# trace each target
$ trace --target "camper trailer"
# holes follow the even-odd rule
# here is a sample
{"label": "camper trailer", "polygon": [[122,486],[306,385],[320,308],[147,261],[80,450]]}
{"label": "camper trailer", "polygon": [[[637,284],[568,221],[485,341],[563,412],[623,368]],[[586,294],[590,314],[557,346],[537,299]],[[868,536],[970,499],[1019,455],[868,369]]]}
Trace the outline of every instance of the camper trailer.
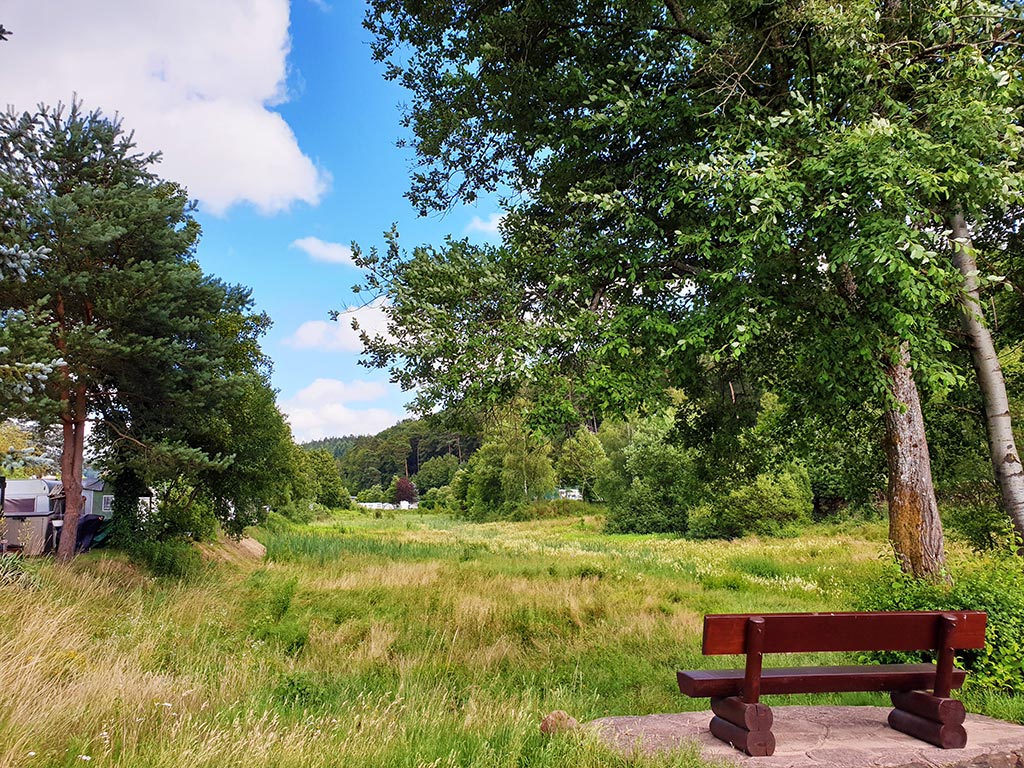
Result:
{"label": "camper trailer", "polygon": [[[63,484],[56,479],[33,479],[29,480],[7,480],[0,519],[0,549],[20,551],[26,555],[39,555],[56,545],[63,519],[65,498]],[[79,538],[82,534],[82,523],[88,521],[98,523],[110,518],[113,499],[113,495],[106,491],[102,479],[85,479],[82,490],[83,504],[80,517]]]}
{"label": "camper trailer", "polygon": [[22,551],[26,555],[41,555],[46,547],[49,524],[53,516],[52,501],[50,494],[52,487],[58,484],[56,480],[34,479],[26,480],[7,480],[3,504],[3,513],[0,519],[0,539],[3,549],[13,549]]}

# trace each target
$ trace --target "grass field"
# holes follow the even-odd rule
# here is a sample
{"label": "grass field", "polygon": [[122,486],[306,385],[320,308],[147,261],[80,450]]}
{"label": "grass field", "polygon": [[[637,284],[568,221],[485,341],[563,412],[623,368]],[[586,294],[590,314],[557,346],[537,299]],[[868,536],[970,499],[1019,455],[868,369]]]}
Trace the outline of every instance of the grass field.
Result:
{"label": "grass field", "polygon": [[[43,561],[0,573],[4,620],[0,626],[0,766],[139,766],[701,766],[692,752],[628,762],[584,736],[544,737],[537,728],[544,714],[560,708],[582,721],[602,716],[704,709],[708,703],[679,696],[673,670],[727,664],[728,660],[699,656],[700,617],[707,612],[846,610],[861,586],[880,572],[887,545],[880,525],[812,531],[798,538],[724,543],[601,534],[599,519],[576,517],[524,523],[475,524],[416,514],[377,519],[353,514],[327,523],[256,533],[268,549],[263,560],[230,543],[206,548],[211,564],[203,576],[181,583],[148,577],[119,557],[95,552],[60,570]],[[850,695],[799,699],[848,703],[884,703],[881,697]]]}

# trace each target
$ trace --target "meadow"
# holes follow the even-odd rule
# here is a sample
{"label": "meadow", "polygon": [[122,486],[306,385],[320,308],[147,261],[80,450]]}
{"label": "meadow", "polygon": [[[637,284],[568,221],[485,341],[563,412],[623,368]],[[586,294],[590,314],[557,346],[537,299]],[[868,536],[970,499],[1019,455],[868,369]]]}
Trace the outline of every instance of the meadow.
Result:
{"label": "meadow", "polygon": [[[674,670],[728,664],[728,657],[703,659],[698,646],[702,615],[711,612],[843,610],[882,572],[888,548],[881,523],[810,529],[798,538],[699,542],[652,536],[605,535],[598,517],[566,517],[528,522],[477,524],[415,513],[379,518],[351,513],[309,526],[278,524],[254,533],[266,547],[265,559],[229,540],[204,547],[205,565],[197,575],[183,580],[154,578],[115,553],[91,552],[63,570],[46,561],[4,561],[0,571],[0,768],[19,766],[395,766],[701,766],[692,750],[651,758],[626,758],[610,752],[585,732],[546,737],[537,728],[543,715],[560,708],[579,720],[707,708],[707,701],[685,699],[676,690]],[[1024,712],[1012,697],[977,697],[969,708],[1022,721]],[[799,698],[800,702],[884,704],[881,696],[853,694]]]}

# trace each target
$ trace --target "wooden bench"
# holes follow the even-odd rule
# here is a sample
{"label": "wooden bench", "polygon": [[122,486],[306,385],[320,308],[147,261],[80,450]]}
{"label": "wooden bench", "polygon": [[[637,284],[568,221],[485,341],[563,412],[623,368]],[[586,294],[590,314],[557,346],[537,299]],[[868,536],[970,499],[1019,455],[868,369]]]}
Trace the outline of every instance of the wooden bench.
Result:
{"label": "wooden bench", "polygon": [[[956,650],[984,648],[986,613],[974,611],[920,612],[707,615],[704,620],[702,654],[746,654],[745,669],[678,671],[679,691],[690,697],[710,697],[713,716],[710,725],[711,734],[751,756],[772,756],[776,742],[771,730],[773,718],[770,708],[760,702],[760,695],[835,692],[890,692],[894,709],[887,720],[892,728],[945,749],[966,746],[965,711],[961,701],[950,698],[951,689],[961,687],[966,673],[953,665]],[[877,651],[916,651],[935,650],[937,663],[778,668],[762,669],[762,654],[773,653]]]}

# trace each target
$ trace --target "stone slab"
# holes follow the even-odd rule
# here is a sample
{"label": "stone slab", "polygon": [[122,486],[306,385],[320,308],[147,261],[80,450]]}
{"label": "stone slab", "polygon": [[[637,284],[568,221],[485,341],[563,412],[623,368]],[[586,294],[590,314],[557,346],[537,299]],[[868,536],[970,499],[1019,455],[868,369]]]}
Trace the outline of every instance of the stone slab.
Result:
{"label": "stone slab", "polygon": [[587,723],[584,727],[594,729],[606,743],[628,754],[638,752],[652,753],[677,748],[696,741],[705,759],[751,768],[947,768],[1024,768],[1024,727],[978,715],[968,714],[965,724],[968,736],[967,748],[959,750],[943,750],[894,730],[887,726],[888,707],[812,706],[773,706],[776,752],[770,757],[749,757],[712,737],[707,727],[713,714],[709,711],[627,717],[606,717]]}

